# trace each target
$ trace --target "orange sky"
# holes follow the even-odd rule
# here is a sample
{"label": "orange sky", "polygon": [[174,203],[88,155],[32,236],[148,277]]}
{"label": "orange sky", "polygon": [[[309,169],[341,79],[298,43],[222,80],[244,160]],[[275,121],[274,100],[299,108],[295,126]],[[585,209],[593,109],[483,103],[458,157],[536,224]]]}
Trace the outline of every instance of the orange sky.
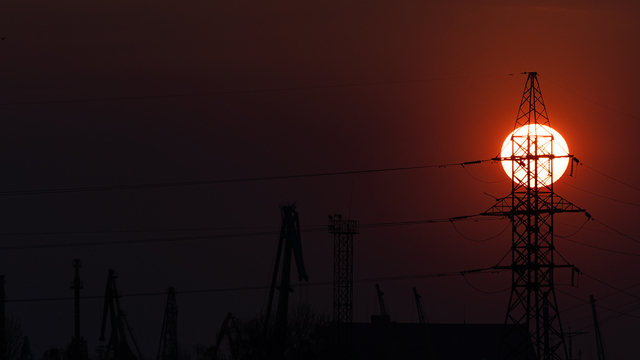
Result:
{"label": "orange sky", "polygon": [[[146,1],[7,0],[1,5],[0,36],[0,114],[4,124],[0,144],[0,191],[169,182],[312,173],[451,163],[496,157],[505,138],[512,130],[528,71],[537,71],[551,125],[564,136],[573,155],[592,168],[637,187],[640,146],[640,66],[640,6],[632,1],[455,1],[398,1],[386,4],[367,2],[278,2]],[[481,213],[494,204],[492,197],[506,196],[511,189],[508,181],[489,184],[477,181],[459,167],[392,173],[156,190],[4,197],[2,233],[180,229],[234,227],[279,227],[278,203],[297,200],[302,225],[324,225],[328,213],[340,212],[364,223],[420,220]],[[171,244],[113,246],[0,252],[0,272],[7,277],[7,298],[70,296],[71,259],[82,257],[86,295],[101,294],[109,267],[120,271],[120,288],[129,293],[159,291],[173,285],[178,290],[267,284],[276,238],[253,238]],[[447,223],[363,231],[357,238],[356,279],[462,270],[495,265],[509,249],[509,232],[487,243],[468,242]],[[415,285],[421,292],[429,318],[435,322],[502,322],[509,294],[484,295],[467,286],[460,277],[385,283],[383,289],[395,321],[415,321],[410,289]],[[638,239],[638,192],[582,166],[573,178],[565,176],[555,188],[558,193],[613,228]],[[210,343],[227,311],[247,318],[261,311],[263,292],[180,297],[183,343]],[[589,274],[621,289],[639,283],[637,256],[612,253],[557,239],[556,244],[563,256]],[[12,303],[7,308],[20,318],[39,355],[50,345],[64,346],[72,334],[71,303],[49,302],[36,309],[33,303]],[[146,356],[156,355],[164,298],[123,299]],[[602,331],[610,358],[637,358],[640,354],[630,339],[640,336],[639,319],[625,316],[602,322]],[[1,244],[32,244],[198,235],[184,231],[124,234],[2,235]],[[331,236],[312,232],[302,238],[310,281],[331,280]],[[571,240],[640,255],[640,245],[592,221]],[[356,286],[356,321],[365,321],[376,309],[373,284]],[[99,301],[86,302],[82,328],[91,350],[97,344]],[[615,291],[583,276],[578,289],[559,287],[580,299],[605,296]],[[459,231],[479,239],[499,233],[507,223],[461,223]],[[498,163],[466,167],[473,176],[488,182],[507,179]],[[331,305],[330,287],[308,288],[311,306],[329,312]],[[487,275],[473,284],[487,291],[509,287],[509,276]],[[561,315],[574,330],[589,324],[587,305]],[[558,215],[557,234],[570,234],[584,222],[582,216]],[[594,358],[593,333],[574,340],[586,359]],[[610,309],[638,299],[618,293],[598,302]],[[558,293],[559,304],[564,310],[580,304],[577,299]],[[603,309],[602,320],[616,315]],[[60,325],[56,332],[41,323]]]}

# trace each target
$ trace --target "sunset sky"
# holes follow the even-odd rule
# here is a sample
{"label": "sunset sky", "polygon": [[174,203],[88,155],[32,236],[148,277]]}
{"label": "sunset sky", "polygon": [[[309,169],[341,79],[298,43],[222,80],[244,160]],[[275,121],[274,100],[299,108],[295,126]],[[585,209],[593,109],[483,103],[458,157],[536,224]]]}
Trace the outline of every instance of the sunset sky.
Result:
{"label": "sunset sky", "polygon": [[[559,195],[589,212],[595,218],[567,240],[556,236],[558,253],[585,273],[576,288],[569,286],[571,272],[557,270],[557,296],[565,329],[592,331],[574,339],[574,357],[582,349],[582,360],[597,359],[588,298],[591,293],[598,300],[601,329],[608,358],[639,358],[640,314],[640,181],[640,65],[640,6],[634,1],[520,1],[268,2],[192,0],[92,0],[5,0],[0,9],[0,145],[0,209],[0,274],[5,274],[7,300],[71,297],[72,259],[82,258],[83,296],[103,295],[108,268],[119,272],[118,289],[125,294],[164,292],[171,285],[178,291],[180,341],[187,350],[197,343],[210,345],[228,311],[248,320],[266,307],[267,290],[179,294],[184,291],[268,285],[278,235],[93,246],[67,246],[45,249],[7,249],[15,245],[68,244],[278,231],[280,223],[279,203],[296,202],[302,227],[326,227],[327,215],[337,213],[365,224],[407,222],[479,214],[510,193],[511,183],[498,163],[326,177],[107,191],[14,195],[11,191],[166,183],[320,173],[458,163],[493,158],[513,128],[526,78],[523,72],[537,71],[551,126],[560,132],[581,164],[570,178],[567,172],[554,188]],[[355,238],[355,279],[369,279],[460,271],[495,266],[510,249],[510,230],[487,242],[468,241],[493,237],[509,226],[505,220],[381,227],[364,229]],[[379,281],[393,322],[418,322],[411,287],[417,287],[430,322],[503,323],[509,292],[510,281],[510,273],[477,275],[462,276]],[[73,334],[73,300],[9,302],[6,311],[20,320],[37,359],[50,346],[65,347]],[[121,301],[145,357],[156,357],[166,296],[123,297]],[[325,232],[302,233],[303,255],[311,283],[332,281],[333,237]],[[98,343],[102,300],[88,299],[82,301],[82,331],[92,353]],[[379,310],[373,281],[355,284],[355,321],[366,321]],[[309,286],[292,294],[293,304],[305,301],[318,311],[331,314],[332,286]],[[557,214],[556,235],[571,235],[586,222],[583,214]]]}

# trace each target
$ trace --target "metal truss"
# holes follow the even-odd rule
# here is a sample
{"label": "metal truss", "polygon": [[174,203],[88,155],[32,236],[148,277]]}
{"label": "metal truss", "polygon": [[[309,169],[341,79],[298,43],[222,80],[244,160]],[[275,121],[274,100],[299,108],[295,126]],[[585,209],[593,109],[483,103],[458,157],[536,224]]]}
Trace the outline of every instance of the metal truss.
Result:
{"label": "metal truss", "polygon": [[359,221],[335,219],[330,218],[328,226],[329,233],[334,234],[334,266],[333,289],[333,358],[344,360],[352,358],[352,331],[353,309],[353,235],[359,233]]}
{"label": "metal truss", "polygon": [[[555,249],[553,240],[554,214],[565,212],[585,212],[556,194],[553,189],[553,135],[545,133],[529,134],[512,136],[512,156],[500,160],[511,160],[513,179],[511,195],[501,199],[482,215],[507,216],[512,222],[511,265],[497,267],[512,270],[512,288],[505,323],[512,326],[505,326],[499,359],[540,359],[545,360],[568,359],[554,287],[554,269],[564,267],[574,267],[568,264],[559,265],[555,263]],[[528,76],[514,129],[530,125],[550,125],[537,78],[537,73],[531,72]]]}

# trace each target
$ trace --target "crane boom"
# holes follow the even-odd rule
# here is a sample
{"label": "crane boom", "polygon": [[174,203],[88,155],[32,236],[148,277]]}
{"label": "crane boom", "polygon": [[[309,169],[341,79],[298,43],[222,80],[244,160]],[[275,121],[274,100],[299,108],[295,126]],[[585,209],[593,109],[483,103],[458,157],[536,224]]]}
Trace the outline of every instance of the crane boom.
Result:
{"label": "crane boom", "polygon": [[421,296],[417,293],[416,287],[413,287],[413,291],[415,299],[417,309],[418,313],[419,321],[422,324],[426,324],[426,319],[423,313],[420,298],[421,300]]}
{"label": "crane boom", "polygon": [[[143,359],[133,336],[131,328],[126,320],[126,314],[121,308],[119,302],[119,297],[116,286],[115,280],[117,277],[114,270],[110,269],[105,292],[103,312],[100,336],[99,341],[105,341],[105,333],[108,322],[111,328],[106,347],[99,347],[100,351],[100,360],[138,360]],[[127,333],[128,333],[136,351],[135,355],[127,341]]]}
{"label": "crane boom", "polygon": [[274,329],[274,340],[266,346],[272,349],[266,349],[267,352],[277,358],[283,356],[285,349],[285,341],[288,310],[289,294],[292,290],[290,286],[290,279],[292,256],[294,257],[298,274],[298,281],[303,280],[308,281],[308,277],[305,269],[302,253],[299,218],[295,203],[292,205],[281,205],[281,212],[282,222],[276,258],[272,279],[268,303],[265,316],[264,336],[266,340],[268,333],[270,316],[274,293],[276,288],[276,281],[280,264],[280,259],[282,254],[282,262],[281,277]]}
{"label": "crane boom", "polygon": [[387,315],[385,306],[383,298],[384,292],[381,291],[379,285],[380,284],[375,284],[376,289],[380,308],[380,315],[384,317],[388,316]]}
{"label": "crane boom", "polygon": [[238,357],[237,351],[231,334],[230,322],[235,318],[232,313],[228,313],[221,326],[220,330],[217,335],[216,339],[216,343],[212,350],[212,360],[218,360],[218,350],[220,347],[225,336],[227,337],[231,354],[231,359],[236,360]]}

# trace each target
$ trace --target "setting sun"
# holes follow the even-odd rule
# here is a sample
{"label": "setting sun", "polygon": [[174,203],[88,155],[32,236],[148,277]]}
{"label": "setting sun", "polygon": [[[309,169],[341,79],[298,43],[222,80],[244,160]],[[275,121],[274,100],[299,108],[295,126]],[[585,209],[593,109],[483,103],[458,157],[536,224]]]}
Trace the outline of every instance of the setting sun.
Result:
{"label": "setting sun", "polygon": [[[502,159],[515,157],[515,165],[512,160],[503,160],[502,165],[507,175],[520,184],[529,183],[529,187],[545,187],[558,180],[564,174],[569,162],[567,143],[558,132],[548,126],[536,124],[530,124],[518,128],[507,137],[503,144],[501,152]],[[526,160],[527,156],[538,156],[536,169],[536,159]],[[537,184],[536,181],[536,171],[537,173]]]}

